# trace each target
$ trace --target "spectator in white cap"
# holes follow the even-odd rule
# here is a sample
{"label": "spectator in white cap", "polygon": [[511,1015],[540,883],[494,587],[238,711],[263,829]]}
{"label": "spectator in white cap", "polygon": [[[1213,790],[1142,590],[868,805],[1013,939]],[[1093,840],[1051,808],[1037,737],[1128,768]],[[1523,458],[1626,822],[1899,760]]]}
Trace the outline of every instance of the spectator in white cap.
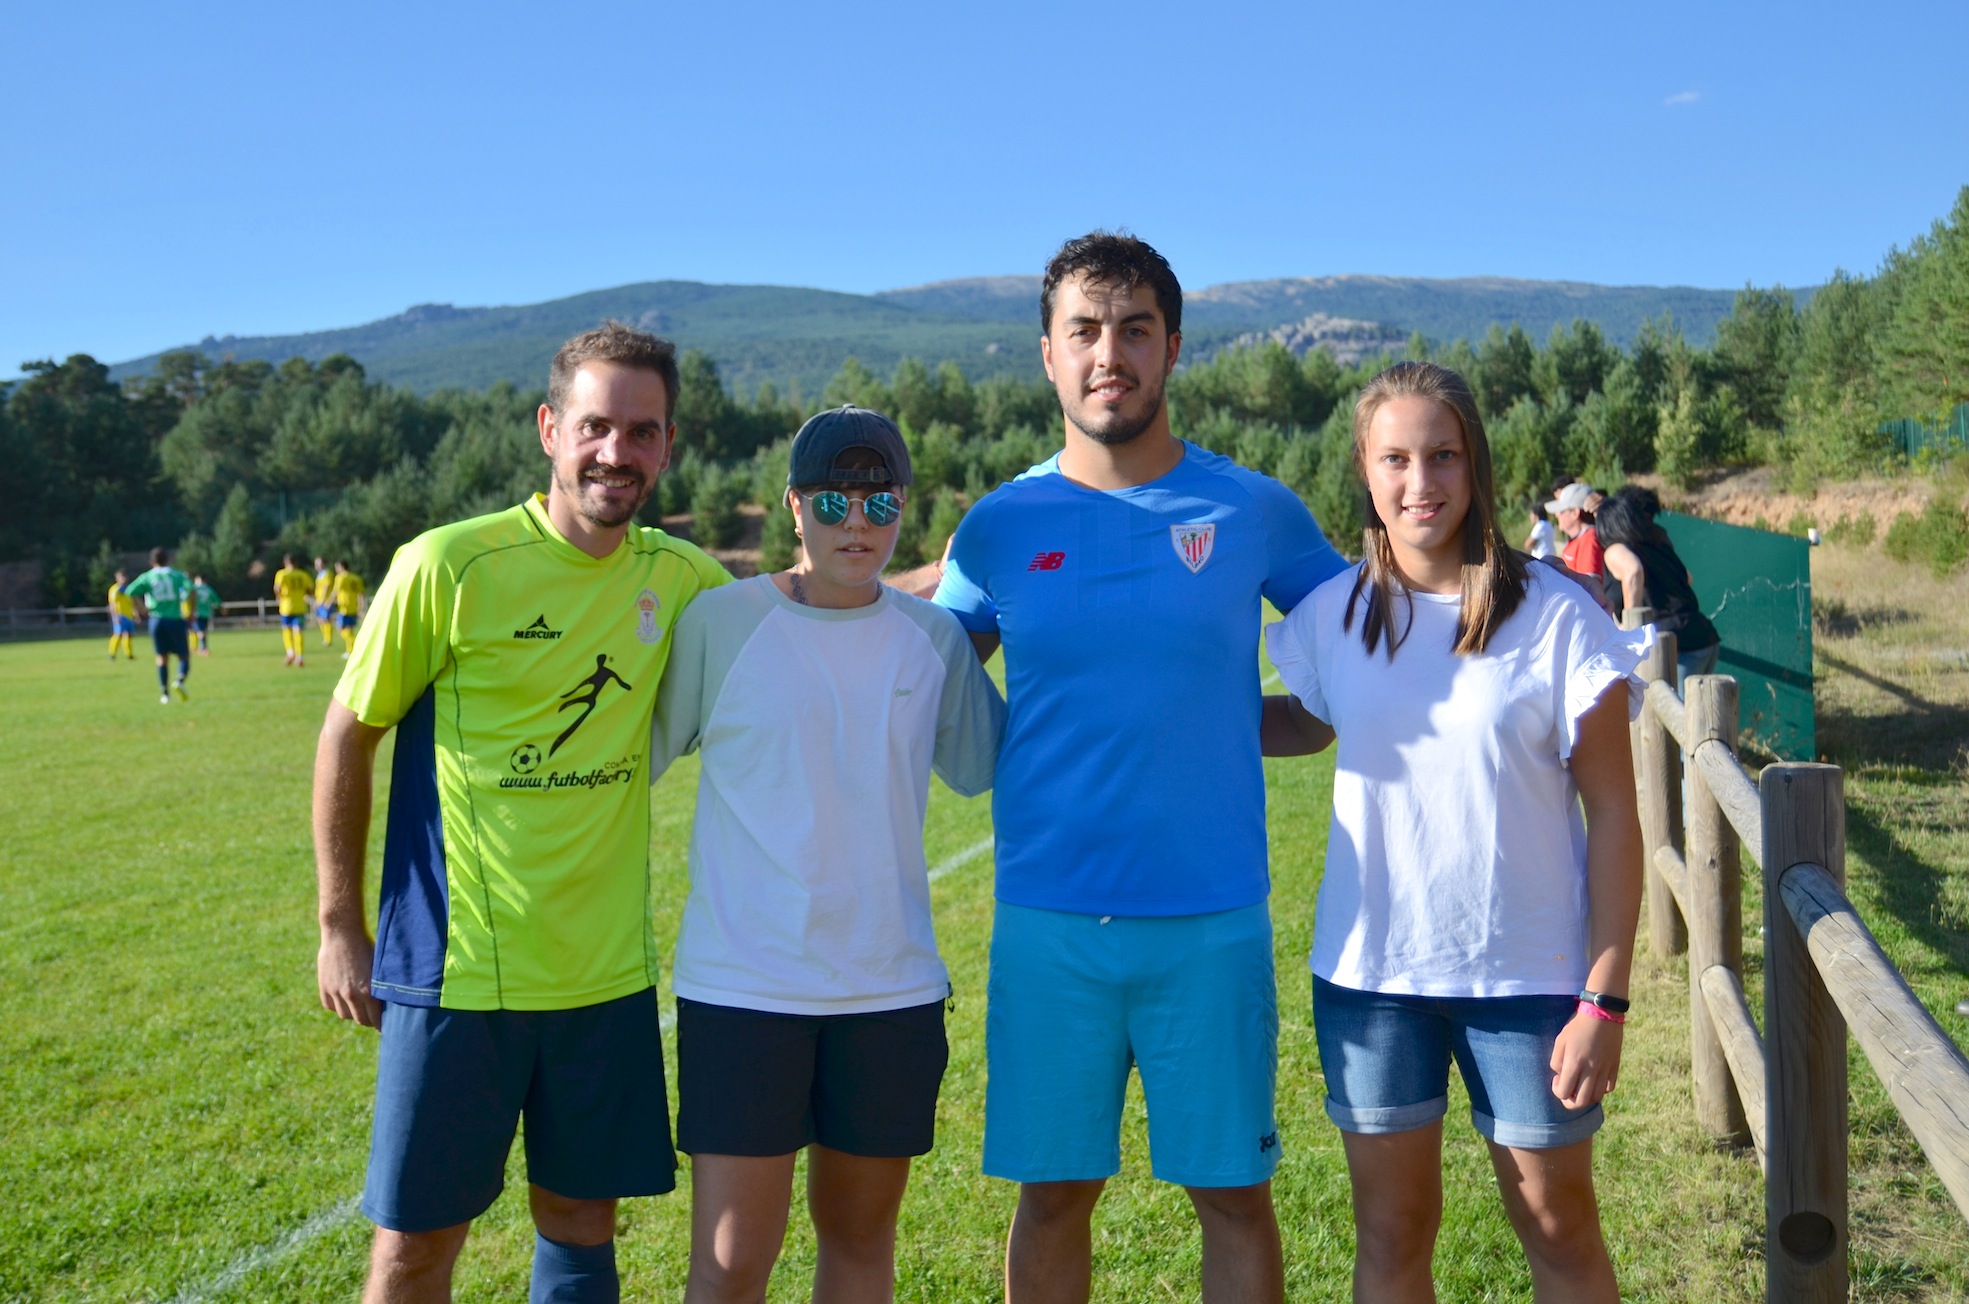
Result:
{"label": "spectator in white cap", "polygon": [[1594,494],[1592,487],[1584,481],[1576,481],[1562,488],[1553,500],[1546,504],[1546,511],[1570,541],[1560,551],[1560,558],[1568,568],[1581,575],[1597,580],[1604,572],[1603,551],[1587,504]]}

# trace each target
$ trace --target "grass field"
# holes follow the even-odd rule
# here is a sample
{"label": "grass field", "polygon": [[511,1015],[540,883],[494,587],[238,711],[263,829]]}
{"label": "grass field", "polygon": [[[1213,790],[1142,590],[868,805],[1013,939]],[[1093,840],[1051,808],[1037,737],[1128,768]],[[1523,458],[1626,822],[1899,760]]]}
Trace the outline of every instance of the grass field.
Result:
{"label": "grass field", "polygon": [[[317,1006],[308,794],[313,736],[339,661],[284,670],[273,632],[221,633],[192,678],[193,702],[161,707],[146,663],[106,665],[98,642],[0,646],[0,1103],[0,1301],[339,1300],[356,1295],[369,1231],[352,1211],[366,1156],[375,1039]],[[1852,771],[1852,883],[1875,929],[1958,1039],[1964,1024],[1949,1012],[1969,988],[1969,783],[1960,757],[1939,744],[1897,759],[1873,719],[1929,709],[1911,737],[1967,736],[1969,665],[1958,649],[1951,681],[1914,679],[1915,647],[1969,647],[1961,590],[1911,600],[1920,615],[1877,620],[1880,558],[1847,567],[1855,588],[1823,642],[1828,746]],[[1610,1240],[1627,1297],[1668,1301],[1761,1299],[1761,1192],[1754,1160],[1709,1149],[1693,1125],[1687,1084],[1686,991],[1679,965],[1642,961],[1622,1089],[1611,1104],[1598,1167]],[[1268,763],[1282,1023],[1280,1114],[1285,1154],[1277,1185],[1293,1300],[1346,1299],[1352,1236],[1339,1138],[1324,1118],[1304,962],[1326,828],[1330,760]],[[974,856],[935,884],[939,933],[958,991],[937,1151],[919,1164],[902,1220],[899,1295],[914,1301],[997,1299],[1002,1239],[1015,1191],[978,1175],[990,858]],[[1855,1060],[1855,1294],[1858,1299],[1969,1299],[1969,1238],[1863,1064]],[[1139,1095],[1131,1103],[1123,1169],[1096,1216],[1096,1298],[1132,1302],[1195,1298],[1198,1242],[1183,1196],[1149,1180]],[[1436,1264],[1444,1300],[1524,1300],[1530,1287],[1460,1096],[1453,1101],[1447,1152],[1448,1211]],[[625,1203],[619,1253],[629,1298],[676,1298],[687,1253],[688,1172],[676,1196]],[[531,1240],[517,1161],[505,1196],[479,1224],[460,1268],[460,1299],[523,1299]],[[655,788],[653,841],[668,945],[682,899],[694,763]],[[927,830],[931,865],[948,864],[989,834],[988,800],[959,800],[937,787]],[[803,1299],[813,1249],[797,1218],[771,1298]]]}

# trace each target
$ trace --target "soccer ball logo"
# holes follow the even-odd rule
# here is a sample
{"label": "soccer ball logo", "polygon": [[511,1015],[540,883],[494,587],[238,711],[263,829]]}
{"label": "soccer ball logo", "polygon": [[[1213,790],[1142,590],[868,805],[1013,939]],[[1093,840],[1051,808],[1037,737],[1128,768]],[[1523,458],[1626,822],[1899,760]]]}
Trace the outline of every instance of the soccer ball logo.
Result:
{"label": "soccer ball logo", "polygon": [[511,755],[510,762],[511,768],[517,773],[523,775],[529,774],[539,766],[542,758],[540,749],[532,743],[525,743],[516,748]]}

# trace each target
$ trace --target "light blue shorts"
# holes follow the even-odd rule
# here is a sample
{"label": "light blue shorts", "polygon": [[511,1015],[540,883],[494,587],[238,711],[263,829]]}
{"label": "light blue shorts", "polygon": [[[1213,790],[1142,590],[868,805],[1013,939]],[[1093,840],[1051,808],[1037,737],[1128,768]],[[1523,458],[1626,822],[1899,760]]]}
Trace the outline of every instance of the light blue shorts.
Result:
{"label": "light blue shorts", "polygon": [[1575,995],[1535,995],[1477,998],[1441,998],[1372,992],[1338,986],[1314,976],[1313,1008],[1321,1062],[1327,1085],[1326,1112],[1342,1130],[1362,1134],[1398,1133],[1425,1126],[1446,1115],[1449,1066],[1453,1058],[1463,1077],[1476,1130],[1493,1143],[1519,1149],[1557,1148],[1590,1138],[1604,1122],[1600,1104],[1569,1110],[1553,1095],[1550,1060],[1558,1035],[1576,1014]]}
{"label": "light blue shorts", "polygon": [[991,1176],[1022,1182],[1106,1179],[1120,1171],[1120,1122],[1129,1068],[1140,1072],[1147,1106],[1152,1173],[1163,1181],[1194,1187],[1243,1187],[1270,1180],[1281,1154],[1274,1111],[1278,1023],[1271,927],[1266,903],[1204,915],[1148,918],[1100,917],[1000,904],[995,908],[987,1012],[988,1080],[982,1170]]}

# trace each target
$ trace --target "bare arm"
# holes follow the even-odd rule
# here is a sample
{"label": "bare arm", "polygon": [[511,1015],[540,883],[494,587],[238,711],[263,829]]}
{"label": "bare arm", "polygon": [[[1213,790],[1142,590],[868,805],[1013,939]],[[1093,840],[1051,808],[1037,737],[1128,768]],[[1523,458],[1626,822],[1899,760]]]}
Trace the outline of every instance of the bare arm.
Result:
{"label": "bare arm", "polygon": [[376,750],[387,730],[363,724],[344,704],[331,701],[318,744],[313,787],[313,824],[318,876],[318,913],[322,939],[318,959],[318,989],[323,1006],[340,1017],[371,1027],[380,1027],[381,1005],[369,992],[374,949],[365,918],[365,858],[372,806],[372,789]]}
{"label": "bare arm", "polygon": [[1645,606],[1645,572],[1636,554],[1625,545],[1616,543],[1608,546],[1604,551],[1603,558],[1607,568],[1621,583],[1624,607],[1630,610]]}
{"label": "bare arm", "polygon": [[981,664],[987,663],[1000,646],[1000,635],[996,633],[986,633],[970,632],[969,636],[977,653]]}
{"label": "bare arm", "polygon": [[[1623,997],[1629,994],[1630,971],[1642,889],[1642,853],[1626,706],[1628,685],[1618,681],[1581,717],[1579,737],[1570,760],[1587,821],[1588,953],[1590,964],[1586,985],[1590,990]],[[1624,1028],[1580,1009],[1559,1036],[1550,1064],[1555,1074],[1553,1092],[1564,1105],[1575,1110],[1593,1104],[1616,1086]]]}
{"label": "bare arm", "polygon": [[1296,696],[1287,694],[1263,696],[1260,738],[1262,755],[1283,757],[1315,754],[1333,743],[1336,736],[1331,726],[1310,713]]}
{"label": "bare arm", "polygon": [[885,577],[882,582],[905,593],[928,600],[933,597],[942,578],[943,566],[941,561],[929,563]]}

